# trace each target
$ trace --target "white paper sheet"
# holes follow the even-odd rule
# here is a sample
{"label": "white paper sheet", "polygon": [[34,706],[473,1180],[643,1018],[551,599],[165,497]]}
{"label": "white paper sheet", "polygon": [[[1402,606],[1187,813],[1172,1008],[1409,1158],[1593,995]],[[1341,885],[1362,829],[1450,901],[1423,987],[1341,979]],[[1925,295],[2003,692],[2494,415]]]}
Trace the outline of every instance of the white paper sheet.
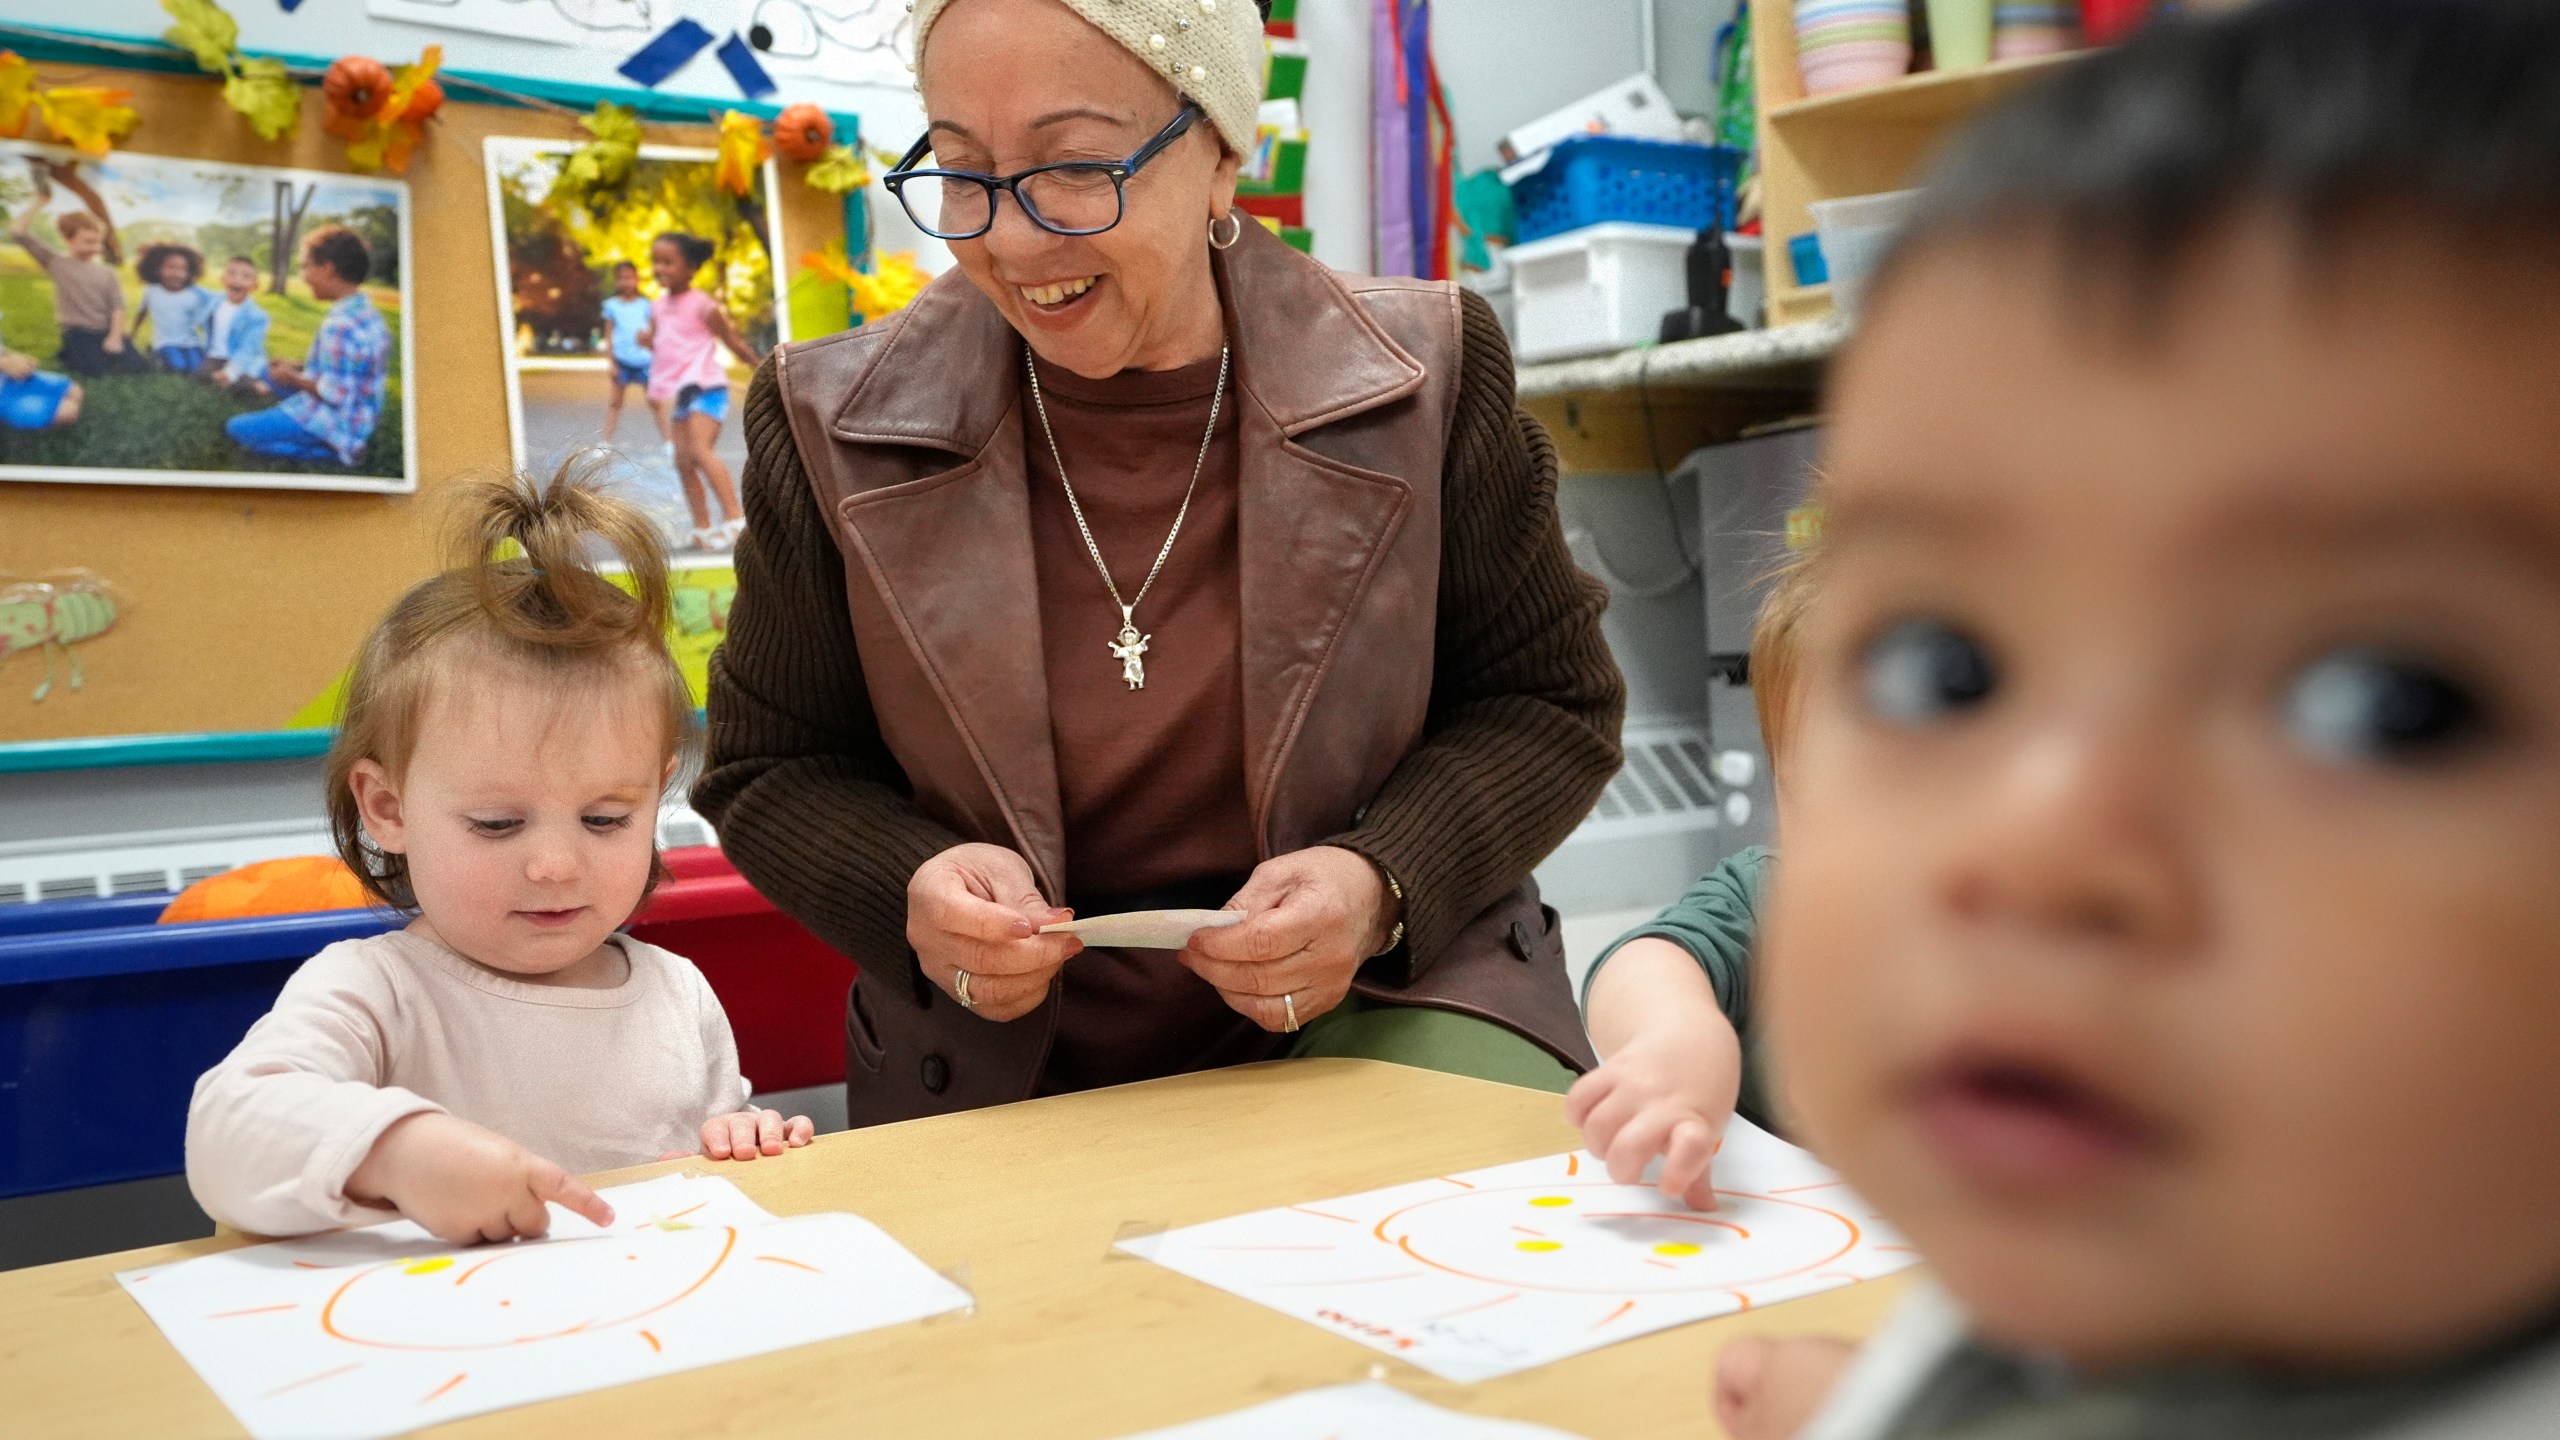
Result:
{"label": "white paper sheet", "polygon": [[1041,927],[1041,933],[1073,933],[1092,946],[1138,948],[1181,949],[1198,930],[1225,928],[1241,923],[1247,916],[1239,911],[1184,909],[1130,912],[1064,921]]}
{"label": "white paper sheet", "polygon": [[1601,1160],[1576,1152],[1266,1211],[1119,1242],[1122,1249],[1464,1384],[1504,1375],[1669,1327],[1881,1277],[1914,1263],[1918,1256],[1812,1156],[1737,1118],[1728,1129],[1714,1169],[1720,1209],[1698,1213],[1645,1187],[1611,1185]]}
{"label": "white paper sheet", "polygon": [[679,1175],[601,1191],[618,1213],[604,1230],[553,1206],[554,1235],[544,1240],[454,1249],[407,1222],[246,1248],[119,1274],[119,1280],[172,1344],[257,1440],[367,1440],[453,1419],[924,1318],[969,1306],[970,1297],[869,1222],[841,1212],[776,1219],[720,1178]]}
{"label": "white paper sheet", "polygon": [[1435,1407],[1382,1383],[1364,1382],[1308,1391],[1216,1417],[1131,1436],[1126,1440],[1579,1440],[1566,1432],[1523,1422],[1488,1418]]}
{"label": "white paper sheet", "polygon": [[367,13],[375,19],[399,21],[525,40],[598,49],[619,55],[638,50],[660,28],[676,19],[676,6],[662,0],[546,0],[367,0]]}

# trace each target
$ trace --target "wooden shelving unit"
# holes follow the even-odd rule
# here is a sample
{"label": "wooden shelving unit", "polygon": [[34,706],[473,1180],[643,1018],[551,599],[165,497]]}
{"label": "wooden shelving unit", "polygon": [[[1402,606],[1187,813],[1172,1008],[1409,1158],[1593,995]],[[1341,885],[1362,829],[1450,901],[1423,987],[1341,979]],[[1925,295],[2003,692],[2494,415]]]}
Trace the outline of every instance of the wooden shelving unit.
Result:
{"label": "wooden shelving unit", "polygon": [[1793,0],[1757,0],[1751,9],[1759,116],[1760,179],[1769,324],[1814,320],[1830,313],[1828,286],[1798,286],[1787,242],[1814,229],[1809,206],[1819,200],[1904,188],[1916,182],[1947,137],[1982,109],[2077,58],[2077,53],[2004,62],[1969,70],[1921,72],[1884,85],[1807,98],[1797,64]]}

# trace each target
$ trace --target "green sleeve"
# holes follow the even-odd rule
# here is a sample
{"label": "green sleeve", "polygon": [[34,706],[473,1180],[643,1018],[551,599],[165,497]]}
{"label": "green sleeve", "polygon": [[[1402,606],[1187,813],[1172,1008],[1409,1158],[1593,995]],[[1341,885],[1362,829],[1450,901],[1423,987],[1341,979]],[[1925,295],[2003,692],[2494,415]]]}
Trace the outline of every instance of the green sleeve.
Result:
{"label": "green sleeve", "polygon": [[1594,963],[1583,982],[1583,1000],[1587,1009],[1590,985],[1616,951],[1634,939],[1649,937],[1664,939],[1687,951],[1706,975],[1721,1009],[1735,1028],[1745,1057],[1739,1113],[1774,1130],[1759,1051],[1750,1013],[1752,955],[1758,926],[1757,913],[1771,858],[1766,847],[1753,846],[1727,856],[1654,919],[1614,941]]}

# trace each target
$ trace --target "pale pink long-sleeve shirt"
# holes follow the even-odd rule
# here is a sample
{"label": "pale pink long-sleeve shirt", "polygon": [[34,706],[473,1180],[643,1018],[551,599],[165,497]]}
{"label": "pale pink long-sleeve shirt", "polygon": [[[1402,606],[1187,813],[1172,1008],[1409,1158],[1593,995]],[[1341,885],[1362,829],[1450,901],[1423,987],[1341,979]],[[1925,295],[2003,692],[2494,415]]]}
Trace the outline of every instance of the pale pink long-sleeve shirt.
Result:
{"label": "pale pink long-sleeve shirt", "polygon": [[330,945],[294,972],[273,1008],[195,1088],[186,1137],[187,1176],[196,1200],[214,1219],[256,1234],[287,1235],[386,1219],[385,1211],[348,1201],[343,1188],[386,1127],[409,1114],[441,1110],[503,1134],[575,1174],[642,1163],[669,1151],[695,1151],[703,1121],[744,1108],[748,1098],[726,1014],[695,966],[678,955],[623,936],[612,939],[630,961],[628,978],[609,990],[531,984],[489,970],[420,935],[394,932]]}

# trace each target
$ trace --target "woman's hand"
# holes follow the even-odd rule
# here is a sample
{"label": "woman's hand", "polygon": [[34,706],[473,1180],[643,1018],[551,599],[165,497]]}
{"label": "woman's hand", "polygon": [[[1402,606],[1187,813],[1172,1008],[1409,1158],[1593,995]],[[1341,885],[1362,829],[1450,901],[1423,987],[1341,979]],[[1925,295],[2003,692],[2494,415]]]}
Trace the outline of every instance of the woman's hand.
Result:
{"label": "woman's hand", "polygon": [[1738,1097],[1742,1065],[1740,1040],[1693,957],[1669,941],[1646,936],[1621,946],[1602,967],[1588,998],[1588,1024],[1605,1063],[1576,1082],[1566,1097],[1565,1118],[1584,1132],[1585,1147],[1605,1160],[1613,1182],[1635,1185],[1655,1158],[1664,1161],[1656,1183],[1662,1193],[1700,1210],[1715,1209],[1710,1166]]}
{"label": "woman's hand", "polygon": [[1072,917],[1069,911],[1050,906],[1041,895],[1029,865],[1021,856],[1000,846],[969,842],[941,852],[919,867],[909,881],[907,937],[928,979],[958,1000],[958,973],[968,973],[970,1009],[992,1020],[1008,1021],[1033,1011],[1045,998],[1055,975],[1084,945],[1074,935],[1038,935],[1038,926]]}
{"label": "woman's hand", "polygon": [[612,1223],[613,1209],[575,1176],[501,1135],[445,1113],[424,1112],[407,1116],[386,1128],[344,1186],[348,1199],[365,1204],[388,1204],[441,1240],[454,1244],[543,1236],[551,1223],[547,1204],[555,1201],[599,1225]]}
{"label": "woman's hand", "polygon": [[813,1122],[806,1116],[783,1117],[775,1110],[750,1108],[739,1112],[715,1117],[701,1126],[702,1155],[709,1159],[750,1161],[761,1155],[779,1155],[787,1149],[807,1146],[815,1136]]}
{"label": "woman's hand", "polygon": [[1289,1030],[1291,1015],[1300,1026],[1331,1010],[1345,998],[1359,965],[1383,948],[1393,926],[1392,901],[1379,871],[1365,856],[1340,847],[1318,846],[1265,860],[1225,908],[1247,912],[1247,919],[1229,928],[1198,931],[1178,958],[1217,990],[1227,1005],[1268,1031]]}

